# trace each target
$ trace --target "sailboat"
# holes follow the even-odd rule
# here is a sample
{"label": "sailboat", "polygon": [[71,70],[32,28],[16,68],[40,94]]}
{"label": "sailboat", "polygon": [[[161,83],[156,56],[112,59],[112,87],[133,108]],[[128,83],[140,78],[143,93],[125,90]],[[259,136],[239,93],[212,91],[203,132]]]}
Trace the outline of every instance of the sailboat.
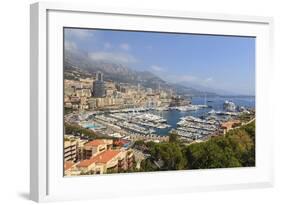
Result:
{"label": "sailboat", "polygon": [[206,93],[205,95],[205,107],[208,108],[212,108],[212,106],[211,105],[207,105],[207,102],[214,102],[211,100],[207,100]]}
{"label": "sailboat", "polygon": [[202,108],[207,108],[208,107],[207,102],[206,95],[205,93],[204,101],[204,105],[199,106]]}

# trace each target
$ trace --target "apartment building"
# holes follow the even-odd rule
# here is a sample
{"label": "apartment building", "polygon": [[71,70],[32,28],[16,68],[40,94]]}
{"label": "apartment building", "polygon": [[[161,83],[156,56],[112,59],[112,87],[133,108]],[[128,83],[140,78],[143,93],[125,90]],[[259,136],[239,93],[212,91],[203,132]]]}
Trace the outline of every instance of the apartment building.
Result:
{"label": "apartment building", "polygon": [[119,167],[119,160],[120,162],[123,158],[123,154],[121,151],[117,150],[107,150],[89,159],[83,160],[77,165],[77,168],[81,170],[82,173],[86,173],[90,172],[92,174],[101,174],[109,172],[117,172]]}
{"label": "apartment building", "polygon": [[111,148],[112,144],[113,144],[113,140],[100,139],[96,139],[96,140],[89,141],[88,143],[84,144],[83,151],[83,159],[89,159],[96,155],[100,154],[100,153],[105,151]]}
{"label": "apartment building", "polygon": [[65,135],[64,138],[64,161],[70,161],[74,162],[79,161],[83,159],[83,150],[84,146],[87,142],[87,140],[82,140],[79,138],[72,135]]}
{"label": "apartment building", "polygon": [[65,138],[64,141],[64,161],[76,161],[77,157],[77,148],[78,144],[76,139]]}

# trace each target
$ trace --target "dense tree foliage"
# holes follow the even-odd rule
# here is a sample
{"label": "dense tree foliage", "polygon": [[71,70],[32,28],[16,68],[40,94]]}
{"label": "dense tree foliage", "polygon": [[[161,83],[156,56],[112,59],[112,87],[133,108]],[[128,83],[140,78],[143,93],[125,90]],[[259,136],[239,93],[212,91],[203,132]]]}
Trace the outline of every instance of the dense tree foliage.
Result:
{"label": "dense tree foliage", "polygon": [[83,136],[91,138],[96,138],[97,136],[93,131],[82,127],[76,124],[71,124],[65,123],[65,134],[70,134],[74,135]]}
{"label": "dense tree foliage", "polygon": [[206,142],[193,144],[189,146],[185,149],[189,169],[210,168],[233,167],[238,167],[242,166],[244,167],[251,166],[255,166],[255,121],[249,124],[240,128],[229,131],[225,136],[221,136],[215,137]]}
{"label": "dense tree foliage", "polygon": [[137,142],[137,146],[145,147],[151,157],[141,163],[141,169],[144,171],[169,170],[194,169],[216,168],[243,167],[255,166],[255,122],[252,123],[230,131],[224,136],[220,136],[214,137],[205,142],[195,143],[188,145],[184,145],[179,142],[178,137],[174,134],[170,136],[169,142],[156,143],[152,142],[144,143],[143,141]]}
{"label": "dense tree foliage", "polygon": [[183,169],[186,165],[186,160],[184,156],[180,146],[176,143],[152,143],[154,144],[150,144],[149,150],[151,155],[156,162],[160,162],[160,168],[166,170],[176,170]]}
{"label": "dense tree foliage", "polygon": [[210,140],[204,143],[200,143],[194,144],[191,145],[186,148],[186,155],[188,163],[188,168],[191,169],[216,168],[231,167],[238,167],[242,165],[236,157],[234,152],[232,148],[232,143],[229,139],[221,137],[219,137]]}
{"label": "dense tree foliage", "polygon": [[65,128],[65,134],[68,134],[78,136],[84,137],[88,139],[96,139],[103,138],[113,139],[112,137],[102,136],[97,135],[94,131],[90,129],[84,128],[76,124],[72,124],[66,123],[64,124]]}
{"label": "dense tree foliage", "polygon": [[175,142],[175,143],[179,142],[179,136],[177,134],[171,133],[169,137],[169,142]]}
{"label": "dense tree foliage", "polygon": [[140,172],[147,171],[145,172],[151,171],[149,172],[154,171],[158,171],[160,170],[154,163],[151,159],[145,159],[147,160],[143,160],[141,163],[141,164]]}
{"label": "dense tree foliage", "polygon": [[248,133],[253,141],[254,143],[255,141],[255,122],[253,122],[245,126],[244,127],[245,131]]}

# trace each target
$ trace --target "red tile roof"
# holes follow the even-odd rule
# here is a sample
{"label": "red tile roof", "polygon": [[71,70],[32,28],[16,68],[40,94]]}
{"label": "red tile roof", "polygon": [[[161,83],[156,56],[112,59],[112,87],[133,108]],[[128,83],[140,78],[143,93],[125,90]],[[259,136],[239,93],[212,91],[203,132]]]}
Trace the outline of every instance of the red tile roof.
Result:
{"label": "red tile roof", "polygon": [[96,162],[97,163],[106,163],[116,156],[121,152],[117,150],[108,150],[106,151],[105,151],[98,155],[92,158],[92,160]]}
{"label": "red tile roof", "polygon": [[90,159],[86,160],[82,160],[77,166],[78,167],[87,167],[94,163],[106,163],[113,159],[116,156],[121,152],[117,150],[107,150],[101,153],[96,156],[95,156]]}
{"label": "red tile roof", "polygon": [[87,167],[94,163],[91,159],[87,160],[83,160],[76,166],[79,167]]}
{"label": "red tile roof", "polygon": [[95,140],[90,141],[83,146],[86,146],[96,147],[103,144],[107,144],[102,140],[99,139]]}
{"label": "red tile roof", "polygon": [[74,164],[72,161],[66,161],[64,164],[64,169],[65,171],[70,169]]}

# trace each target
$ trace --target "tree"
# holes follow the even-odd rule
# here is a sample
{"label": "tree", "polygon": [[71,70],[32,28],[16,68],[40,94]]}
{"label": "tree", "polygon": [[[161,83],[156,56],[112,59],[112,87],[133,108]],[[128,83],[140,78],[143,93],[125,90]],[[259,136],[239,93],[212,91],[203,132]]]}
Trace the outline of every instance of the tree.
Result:
{"label": "tree", "polygon": [[[255,166],[255,122],[252,123],[230,131],[224,136],[217,136],[212,138],[205,142],[190,144],[192,145],[186,145],[179,143],[178,136],[176,135],[170,135],[169,142],[162,142],[158,143],[150,142],[139,142],[136,144],[143,144],[146,148],[146,152],[152,156],[141,163],[141,171],[171,170],[192,169],[222,168],[235,167],[244,167]],[[161,165],[159,169],[159,164]]]}
{"label": "tree", "polygon": [[253,166],[255,166],[255,122],[253,122],[236,130],[233,130],[226,135],[227,138],[229,138],[232,144],[232,148],[234,151],[241,164],[246,167]]}
{"label": "tree", "polygon": [[178,134],[172,133],[169,135],[169,142],[171,142],[175,143],[179,142],[179,138]]}
{"label": "tree", "polygon": [[220,137],[218,138],[210,139],[209,141],[202,143],[193,144],[187,147],[186,151],[186,155],[189,169],[198,169],[215,168],[238,167],[242,165],[236,157],[235,154],[231,148],[228,139],[227,139]]}
{"label": "tree", "polygon": [[99,138],[108,139],[114,139],[114,137],[102,136],[98,136],[94,131],[90,129],[84,128],[81,126],[77,124],[72,124],[66,123],[64,124],[65,128],[65,134],[68,134],[78,136],[83,136],[88,138],[89,139],[101,139]]}
{"label": "tree", "polygon": [[245,126],[244,127],[245,130],[250,136],[253,140],[254,142],[255,140],[255,121],[254,121],[249,124]]}
{"label": "tree", "polygon": [[152,161],[150,160],[152,159],[145,159],[147,160],[143,160],[141,163],[141,166],[139,167],[141,167],[139,171],[141,172],[146,171],[159,171],[158,167],[154,165]]}
{"label": "tree", "polygon": [[186,161],[185,157],[182,152],[181,147],[176,143],[169,143],[163,142],[161,143],[148,143],[149,150],[149,154],[150,154],[152,159],[156,161],[158,161],[162,160],[164,163],[163,167],[161,167],[161,169],[166,170],[177,170],[184,169],[186,166]]}

